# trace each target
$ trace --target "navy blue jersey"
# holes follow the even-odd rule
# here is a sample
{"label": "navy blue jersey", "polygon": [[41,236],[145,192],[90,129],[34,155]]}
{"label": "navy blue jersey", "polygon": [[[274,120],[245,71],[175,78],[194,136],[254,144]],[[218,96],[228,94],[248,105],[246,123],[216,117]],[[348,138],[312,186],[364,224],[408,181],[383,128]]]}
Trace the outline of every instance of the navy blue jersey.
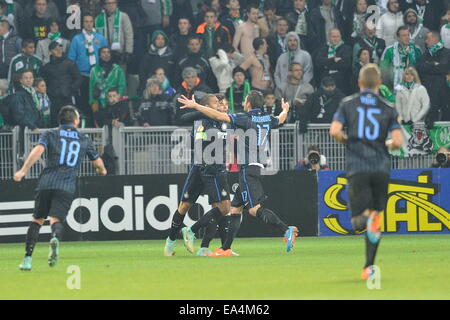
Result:
{"label": "navy blue jersey", "polygon": [[[267,151],[270,140],[271,130],[279,127],[279,119],[259,109],[254,109],[246,113],[228,114],[231,120],[231,124],[234,129],[240,129],[244,130],[245,136],[242,137],[243,140],[238,141],[238,163],[247,165],[254,163],[258,163],[263,165],[267,165]],[[242,159],[242,155],[239,149],[240,143],[245,142],[245,159]]]}
{"label": "navy blue jersey", "polygon": [[38,184],[37,190],[61,190],[73,194],[75,193],[76,185],[76,178],[83,159],[87,155],[92,162],[100,157],[94,148],[92,141],[86,136],[79,133],[74,126],[64,125],[59,128],[50,130],[42,134],[38,144],[45,146],[47,156],[46,167],[40,176]]}
{"label": "navy blue jersey", "polygon": [[398,114],[390,103],[372,91],[367,90],[346,98],[341,102],[341,104],[333,119],[340,122],[347,128],[348,139],[346,147],[347,153],[347,176],[349,177],[357,173],[389,173],[391,168],[390,161],[390,156],[385,143],[390,132],[401,127],[398,121]]}

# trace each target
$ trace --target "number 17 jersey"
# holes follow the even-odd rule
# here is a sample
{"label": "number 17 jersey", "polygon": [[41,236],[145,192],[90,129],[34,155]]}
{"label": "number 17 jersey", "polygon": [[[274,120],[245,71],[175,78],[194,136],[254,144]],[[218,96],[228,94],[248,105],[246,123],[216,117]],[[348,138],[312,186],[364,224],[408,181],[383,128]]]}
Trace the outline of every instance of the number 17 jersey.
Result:
{"label": "number 17 jersey", "polygon": [[56,129],[52,129],[43,133],[38,143],[45,147],[47,155],[46,167],[41,174],[38,182],[37,191],[46,190],[61,190],[69,193],[74,194],[76,189],[76,180],[80,166],[86,155],[88,156],[89,160],[94,161],[100,157],[94,148],[92,141],[86,136],[79,133],[74,126],[67,125],[63,125]]}
{"label": "number 17 jersey", "polygon": [[382,98],[373,91],[367,90],[343,99],[333,119],[342,123],[347,129],[348,140],[346,147],[347,177],[360,173],[389,173],[391,168],[390,156],[385,143],[390,132],[401,127],[398,121],[398,114],[388,101]]}

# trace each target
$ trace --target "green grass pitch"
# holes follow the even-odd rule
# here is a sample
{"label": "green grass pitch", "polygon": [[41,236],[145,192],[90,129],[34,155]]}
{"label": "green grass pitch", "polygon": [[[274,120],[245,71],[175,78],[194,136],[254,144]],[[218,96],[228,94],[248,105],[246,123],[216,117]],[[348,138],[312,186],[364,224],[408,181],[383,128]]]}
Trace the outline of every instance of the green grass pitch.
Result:
{"label": "green grass pitch", "polygon": [[[412,235],[406,236],[390,235],[383,238],[380,246],[377,263],[381,270],[381,290],[368,290],[366,282],[359,279],[364,259],[364,239],[360,237],[345,237],[303,238],[298,241],[292,254],[284,252],[284,243],[279,239],[237,239],[234,244],[234,250],[240,253],[241,257],[219,258],[206,258],[193,256],[186,251],[181,241],[177,242],[176,256],[168,258],[163,256],[163,241],[135,241],[62,243],[60,260],[56,268],[52,269],[47,266],[47,244],[39,242],[33,260],[33,271],[25,273],[17,270],[23,254],[23,244],[0,244],[0,299],[169,299],[174,300],[193,299],[197,300],[218,299],[373,299],[450,299],[450,235]],[[66,285],[68,277],[67,268],[72,265],[79,266],[81,271],[81,290],[69,290]]]}

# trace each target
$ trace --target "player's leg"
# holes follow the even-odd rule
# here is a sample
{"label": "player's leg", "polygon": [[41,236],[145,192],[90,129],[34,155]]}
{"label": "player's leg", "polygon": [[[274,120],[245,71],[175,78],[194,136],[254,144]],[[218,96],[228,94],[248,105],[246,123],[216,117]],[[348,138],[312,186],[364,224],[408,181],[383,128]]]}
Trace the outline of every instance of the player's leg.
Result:
{"label": "player's leg", "polygon": [[[223,226],[223,221],[225,221],[226,216],[230,211],[230,207],[231,205],[229,200],[224,200],[224,201],[213,203],[212,206],[214,208],[219,208],[221,215],[213,217],[205,227],[205,232],[202,240],[201,247],[197,253],[198,256],[210,256],[212,252],[209,249],[209,245],[212,240],[215,236],[217,232],[219,224]],[[209,213],[205,214],[206,215]]]}
{"label": "player's leg", "polygon": [[27,231],[25,247],[25,256],[23,261],[19,268],[24,271],[30,271],[32,267],[32,257],[36,244],[39,239],[39,233],[42,226],[47,218],[50,206],[49,195],[49,191],[37,191],[35,198],[35,208],[32,220],[29,227]]}
{"label": "player's leg", "polygon": [[230,215],[226,216],[225,220],[227,224],[226,229],[225,239],[222,243],[222,247],[218,250],[216,250],[216,254],[223,252],[233,256],[238,256],[231,249],[232,244],[239,231],[242,219],[242,214],[244,207],[239,205],[239,197],[237,192],[234,199],[232,203]]}

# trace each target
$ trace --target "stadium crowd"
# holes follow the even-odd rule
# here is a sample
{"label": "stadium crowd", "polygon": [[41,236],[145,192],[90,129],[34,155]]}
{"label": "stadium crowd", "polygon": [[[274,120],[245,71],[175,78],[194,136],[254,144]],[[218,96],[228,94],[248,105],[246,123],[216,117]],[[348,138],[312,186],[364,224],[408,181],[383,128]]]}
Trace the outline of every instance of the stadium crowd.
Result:
{"label": "stadium crowd", "polygon": [[[292,104],[288,123],[299,121],[300,132],[305,132],[309,123],[330,123],[342,98],[358,91],[357,79],[360,68],[370,62],[378,63],[383,73],[382,95],[394,105],[405,124],[425,121],[428,128],[436,121],[450,121],[450,0],[188,0],[0,0],[0,128],[7,130],[16,125],[32,129],[56,127],[58,111],[65,105],[75,105],[82,113],[84,127],[181,125],[181,116],[188,111],[179,109],[177,100],[180,95],[201,97],[208,93],[220,93],[228,100],[230,113],[242,111],[246,95],[253,89],[261,91],[265,97],[265,111],[273,115],[281,113],[281,97]],[[370,11],[374,4],[379,11]]]}

